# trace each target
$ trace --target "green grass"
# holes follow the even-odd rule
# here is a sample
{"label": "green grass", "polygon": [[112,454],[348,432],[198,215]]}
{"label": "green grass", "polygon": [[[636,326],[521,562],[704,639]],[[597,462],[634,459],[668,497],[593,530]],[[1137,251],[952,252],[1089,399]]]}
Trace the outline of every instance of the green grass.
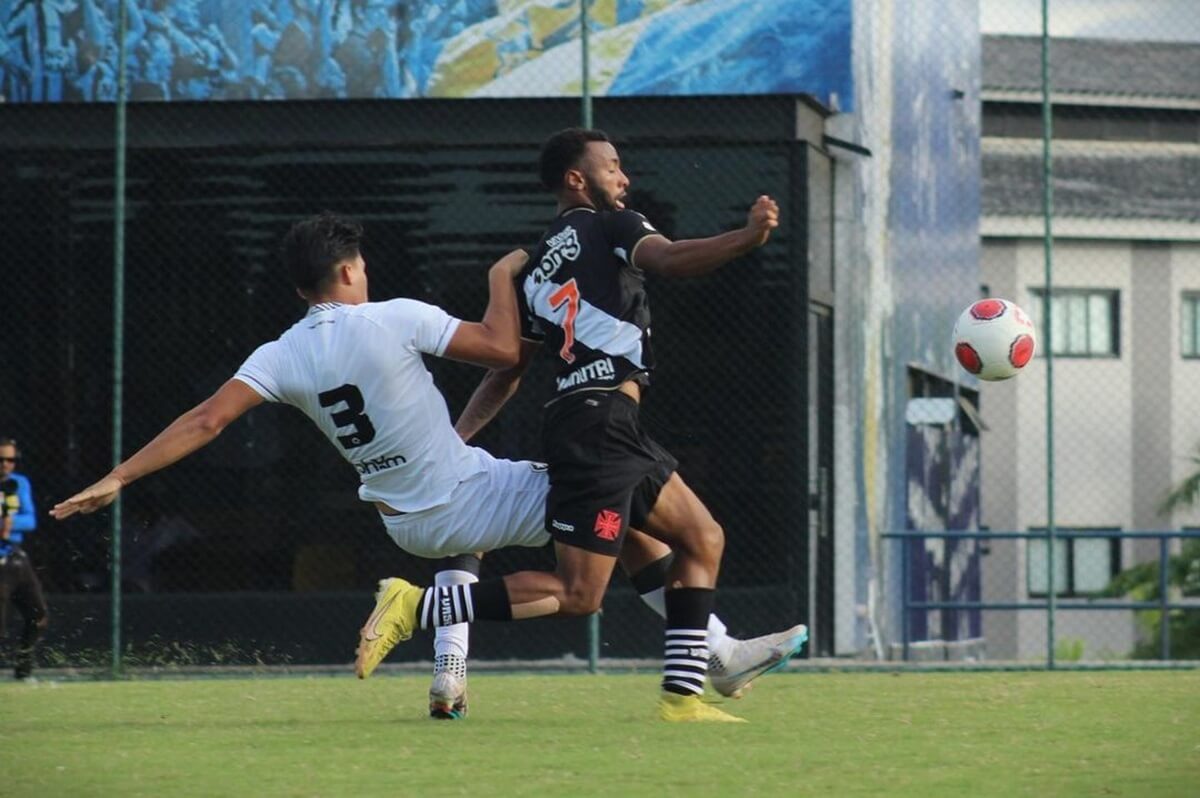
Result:
{"label": "green grass", "polygon": [[553,796],[917,795],[922,796],[1194,796],[1200,793],[1200,672],[1110,672],[1106,673],[858,674],[783,674],[764,678],[745,700],[725,704],[749,724],[669,725],[654,720],[655,675],[474,675],[471,680],[471,718],[462,722],[433,722],[424,716],[426,677],[382,675],[364,683],[338,678],[0,684],[0,796],[355,796],[463,795],[478,798]]}

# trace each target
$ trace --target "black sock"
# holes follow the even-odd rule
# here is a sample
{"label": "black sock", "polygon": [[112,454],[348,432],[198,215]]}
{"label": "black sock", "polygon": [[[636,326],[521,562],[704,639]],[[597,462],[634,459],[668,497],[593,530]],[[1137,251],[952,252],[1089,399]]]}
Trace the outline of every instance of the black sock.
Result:
{"label": "black sock", "polygon": [[666,612],[666,625],[662,690],[683,695],[698,695],[703,693],[708,664],[707,631],[708,618],[715,603],[715,590],[711,588],[694,588],[687,587],[667,590],[665,594]]}
{"label": "black sock", "polygon": [[669,569],[674,559],[673,552],[645,566],[629,577],[631,583],[640,596],[665,586]]}
{"label": "black sock", "polygon": [[496,578],[465,585],[454,585],[426,588],[419,606],[418,617],[421,629],[426,629],[484,620],[512,621],[511,605],[503,579]]}

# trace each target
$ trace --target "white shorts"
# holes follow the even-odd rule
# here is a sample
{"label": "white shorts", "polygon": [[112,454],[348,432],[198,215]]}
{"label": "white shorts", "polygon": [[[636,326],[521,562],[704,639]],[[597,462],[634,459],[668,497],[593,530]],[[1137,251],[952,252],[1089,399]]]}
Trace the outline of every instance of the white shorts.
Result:
{"label": "white shorts", "polygon": [[539,463],[488,458],[489,462],[485,470],[459,483],[447,503],[429,509],[398,515],[380,514],[388,533],[400,548],[416,556],[432,559],[476,552],[486,552],[510,546],[539,547],[551,540],[545,529],[545,502],[549,487],[546,465]]}

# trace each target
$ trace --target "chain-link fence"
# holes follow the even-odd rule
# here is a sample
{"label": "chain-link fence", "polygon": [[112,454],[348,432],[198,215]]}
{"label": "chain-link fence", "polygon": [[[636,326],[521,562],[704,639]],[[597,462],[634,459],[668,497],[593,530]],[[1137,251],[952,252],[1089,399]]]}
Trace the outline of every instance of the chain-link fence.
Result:
{"label": "chain-link fence", "polygon": [[[200,2],[0,2],[0,131],[6,331],[0,433],[14,435],[37,501],[37,530],[21,542],[44,586],[52,619],[39,652],[41,665],[108,666],[115,644],[125,665],[339,665],[349,660],[377,578],[398,574],[427,583],[433,566],[394,547],[372,507],[356,500],[357,477],[299,413],[273,404],[255,409],[203,450],[126,490],[119,513],[121,584],[111,584],[112,514],[54,523],[45,510],[110,469],[115,429],[125,457],[218,387],[259,344],[279,336],[303,311],[277,261],[276,246],[291,222],[327,207],[364,222],[373,299],[412,296],[477,319],[486,301],[485,266],[511,248],[535,243],[555,210],[535,177],[538,144],[552,131],[587,120],[613,134],[632,184],[628,202],[674,240],[736,228],[759,193],[779,201],[782,223],[767,246],[702,279],[648,278],[658,367],[642,416],[727,532],[717,610],[739,637],[807,622],[810,658],[1027,663],[1156,659],[1200,658],[1200,553],[1191,537],[1123,536],[1133,530],[1183,533],[1200,526],[1195,487],[1164,511],[1166,496],[1200,467],[1185,458],[1200,442],[1200,218],[1194,198],[1200,179],[1200,36],[1187,43],[1050,0],[1052,38],[1043,39],[1037,7],[959,2],[901,12],[885,2],[754,4],[625,0]],[[571,619],[474,626],[472,657],[492,661],[658,658],[662,624],[618,575],[597,624]],[[960,311],[982,294],[1014,300],[1040,324],[1039,355],[1014,381],[980,384],[956,365],[949,333]],[[543,358],[478,444],[503,457],[538,458],[540,411],[551,367]],[[432,358],[429,364],[454,416],[461,410],[482,372]],[[489,554],[485,575],[554,564],[549,549]],[[126,43],[125,150],[113,121],[121,37]],[[114,211],[124,213],[123,257],[114,269]],[[1053,136],[1044,147],[1043,47]],[[393,661],[431,659],[421,642],[397,650]],[[124,158],[125,192],[116,192],[116,162]],[[1147,16],[1185,13],[1169,2]]]}

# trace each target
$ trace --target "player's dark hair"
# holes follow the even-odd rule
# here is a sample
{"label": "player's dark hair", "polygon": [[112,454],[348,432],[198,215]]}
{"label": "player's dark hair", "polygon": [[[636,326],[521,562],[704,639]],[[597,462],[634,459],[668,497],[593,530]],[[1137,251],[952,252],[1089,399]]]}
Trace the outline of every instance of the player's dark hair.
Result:
{"label": "player's dark hair", "polygon": [[576,167],[585,152],[588,142],[607,142],[611,141],[603,130],[573,127],[561,130],[549,137],[542,146],[539,157],[539,175],[543,187],[552,192],[557,192],[563,187],[563,179],[566,171]]}
{"label": "player's dark hair", "polygon": [[312,292],[319,288],[332,274],[337,265],[359,254],[363,235],[362,226],[356,222],[328,211],[324,211],[318,215],[295,223],[284,237],[280,248],[284,264],[295,287],[304,292]]}

